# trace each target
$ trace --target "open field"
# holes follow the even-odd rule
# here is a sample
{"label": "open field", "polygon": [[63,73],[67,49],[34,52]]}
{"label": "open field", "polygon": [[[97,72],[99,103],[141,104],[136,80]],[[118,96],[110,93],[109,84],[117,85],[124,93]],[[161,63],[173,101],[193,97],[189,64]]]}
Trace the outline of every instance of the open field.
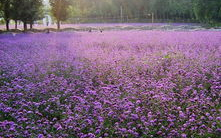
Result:
{"label": "open field", "polygon": [[130,31],[105,31],[101,33],[97,31],[87,32],[72,32],[21,34],[0,34],[0,136],[5,137],[33,137],[44,138],[57,137],[104,138],[119,137],[132,138],[167,137],[171,138],[178,137],[210,137],[217,138],[221,136],[221,38],[221,32],[209,31],[193,31],[189,32],[175,31],[144,31],[132,30]]}

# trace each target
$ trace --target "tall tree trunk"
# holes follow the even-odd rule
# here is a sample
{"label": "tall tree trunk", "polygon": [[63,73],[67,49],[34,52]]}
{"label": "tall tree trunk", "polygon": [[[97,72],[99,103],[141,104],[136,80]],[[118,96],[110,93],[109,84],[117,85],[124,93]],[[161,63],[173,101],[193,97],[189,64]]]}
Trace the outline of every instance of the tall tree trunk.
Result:
{"label": "tall tree trunk", "polygon": [[33,23],[30,23],[30,29],[33,29]]}
{"label": "tall tree trunk", "polygon": [[15,29],[17,29],[18,22],[19,21],[15,20]]}
{"label": "tall tree trunk", "polygon": [[6,20],[6,30],[9,31],[9,26],[10,20]]}
{"label": "tall tree trunk", "polygon": [[168,23],[169,17],[168,12],[166,12],[166,20]]}
{"label": "tall tree trunk", "polygon": [[24,27],[24,31],[27,31],[27,22],[23,22]]}
{"label": "tall tree trunk", "polygon": [[163,22],[165,22],[165,13],[163,12],[161,17]]}
{"label": "tall tree trunk", "polygon": [[57,24],[57,29],[60,30],[60,21],[58,19]]}
{"label": "tall tree trunk", "polygon": [[155,19],[156,21],[154,22],[158,22],[158,19],[159,15],[158,17],[158,12],[154,13],[155,15]]}

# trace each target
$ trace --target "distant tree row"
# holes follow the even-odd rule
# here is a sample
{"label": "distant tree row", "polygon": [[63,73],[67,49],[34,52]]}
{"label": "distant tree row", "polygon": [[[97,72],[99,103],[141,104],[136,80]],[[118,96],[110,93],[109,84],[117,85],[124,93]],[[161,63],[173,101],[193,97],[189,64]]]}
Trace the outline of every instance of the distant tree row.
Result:
{"label": "distant tree row", "polygon": [[17,23],[18,21],[22,21],[24,25],[24,30],[27,30],[27,24],[30,24],[30,28],[32,28],[33,22],[42,18],[42,0],[0,0],[0,8],[2,12],[1,12],[6,24],[6,29],[9,30],[9,24],[10,20],[14,20],[15,22],[15,27],[17,30]]}
{"label": "distant tree row", "polygon": [[112,18],[127,18],[131,19],[135,18],[139,19],[150,18],[152,18],[151,17],[153,13],[155,19],[175,19],[182,18],[191,19],[195,17],[193,11],[193,4],[192,0],[75,0],[72,10],[72,16],[81,17],[86,17],[91,18],[95,17]]}
{"label": "distant tree row", "polygon": [[[121,19],[121,21],[124,22],[122,19],[133,19],[135,18],[137,22],[141,21],[143,19],[154,18],[155,20],[162,19],[166,19],[166,21],[177,22],[181,20],[197,21],[210,24],[214,23],[221,22],[221,0],[48,0],[50,4],[48,11],[50,11],[54,17],[55,17],[58,29],[60,29],[60,21],[73,21],[73,19],[77,19],[84,18],[85,22],[90,22],[90,19],[94,19],[99,18],[104,21],[117,19]],[[15,28],[17,28],[17,22],[22,21],[24,25],[24,30],[28,29],[27,28],[27,24],[30,24],[30,28],[32,28],[32,24],[37,20],[42,19],[44,10],[43,0],[0,0],[0,17],[3,17],[5,21],[7,30],[9,30],[9,24],[10,20],[15,20]]]}
{"label": "distant tree row", "polygon": [[[30,24],[30,29],[32,29],[32,24],[33,26],[34,21],[42,19],[44,16],[44,11],[45,13],[43,2],[43,0],[0,0],[0,17],[3,17],[5,21],[7,32],[10,28],[9,27],[10,20],[14,20],[15,22],[15,29],[17,29],[17,25],[18,21],[22,21],[24,26],[24,30],[26,31],[27,29],[27,25]],[[58,29],[60,29],[60,22],[66,20],[68,16],[68,6],[70,6],[69,0],[50,0],[51,7],[51,11],[57,21]]]}
{"label": "distant tree row", "polygon": [[194,11],[197,19],[201,22],[208,23],[212,23],[212,24],[217,22],[221,23],[221,0],[194,0]]}
{"label": "distant tree row", "polygon": [[221,22],[221,0],[74,0],[73,5],[71,9],[71,13],[72,13],[71,17],[88,17],[84,19],[100,17],[104,18],[104,20],[110,18],[110,19],[125,18],[131,19],[136,18],[138,22],[145,18],[151,18],[151,14],[153,14],[155,19],[168,19],[164,21],[171,21],[175,22],[180,20],[184,20],[197,21],[209,23],[216,22]]}

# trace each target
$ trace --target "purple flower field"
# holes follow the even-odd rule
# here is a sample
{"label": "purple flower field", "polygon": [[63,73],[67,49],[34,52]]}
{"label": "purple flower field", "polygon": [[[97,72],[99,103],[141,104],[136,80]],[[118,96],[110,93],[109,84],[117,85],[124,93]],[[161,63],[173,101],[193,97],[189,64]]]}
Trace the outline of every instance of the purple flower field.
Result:
{"label": "purple flower field", "polygon": [[165,137],[172,138],[179,137],[183,138],[192,137],[200,138],[205,137],[219,138],[221,133],[221,32],[205,31],[176,32],[170,31],[133,31],[125,31],[83,32],[63,32],[46,34],[42,33],[13,35],[5,34],[0,34],[0,137],[11,138],[35,137],[40,138],[118,138],[136,138]]}

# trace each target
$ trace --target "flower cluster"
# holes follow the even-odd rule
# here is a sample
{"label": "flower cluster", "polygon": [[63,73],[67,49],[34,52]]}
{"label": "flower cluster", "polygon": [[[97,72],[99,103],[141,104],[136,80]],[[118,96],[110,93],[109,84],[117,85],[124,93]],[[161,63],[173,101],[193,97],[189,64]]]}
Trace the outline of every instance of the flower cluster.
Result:
{"label": "flower cluster", "polygon": [[40,33],[32,34],[21,34],[14,36],[8,34],[0,35],[0,137],[36,137],[40,138],[65,137],[93,138],[106,137],[127,137],[131,138],[138,137],[144,138],[149,137],[169,137],[167,138],[180,137],[184,138],[191,137],[220,137],[221,129],[221,33],[208,31],[184,32],[144,31],[108,31],[103,33],[97,32],[65,32],[45,34]]}

